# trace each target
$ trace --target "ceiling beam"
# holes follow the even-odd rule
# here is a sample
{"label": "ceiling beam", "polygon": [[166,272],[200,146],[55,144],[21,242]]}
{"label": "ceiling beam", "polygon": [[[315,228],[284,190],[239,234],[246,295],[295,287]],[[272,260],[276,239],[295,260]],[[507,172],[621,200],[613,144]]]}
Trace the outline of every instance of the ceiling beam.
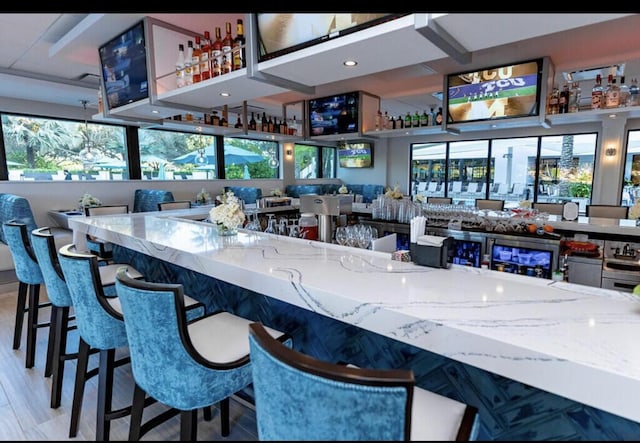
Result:
{"label": "ceiling beam", "polygon": [[426,38],[432,43],[460,64],[469,64],[472,59],[472,54],[461,44],[456,40],[445,30],[433,20],[432,14],[415,14],[415,30]]}

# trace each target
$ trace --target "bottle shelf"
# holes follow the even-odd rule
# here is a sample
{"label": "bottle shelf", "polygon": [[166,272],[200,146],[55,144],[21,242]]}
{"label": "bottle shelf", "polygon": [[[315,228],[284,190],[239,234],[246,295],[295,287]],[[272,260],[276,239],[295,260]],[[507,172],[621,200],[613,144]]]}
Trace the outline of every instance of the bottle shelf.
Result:
{"label": "bottle shelf", "polygon": [[592,122],[600,121],[611,116],[612,115],[629,118],[640,118],[640,106],[632,106],[630,107],[622,107],[591,110],[582,110],[574,113],[554,114],[547,114],[546,117],[552,125],[571,124],[575,123]]}
{"label": "bottle shelf", "polygon": [[376,138],[389,138],[409,136],[424,135],[439,134],[445,132],[441,124],[434,126],[429,126],[395,129],[389,129],[369,131],[365,132],[363,135]]}

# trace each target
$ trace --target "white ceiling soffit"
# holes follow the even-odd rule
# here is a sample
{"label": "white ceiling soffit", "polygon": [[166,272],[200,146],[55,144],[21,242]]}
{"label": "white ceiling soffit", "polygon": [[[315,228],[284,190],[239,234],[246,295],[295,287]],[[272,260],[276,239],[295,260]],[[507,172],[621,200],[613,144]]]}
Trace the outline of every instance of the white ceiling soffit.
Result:
{"label": "white ceiling soffit", "polygon": [[[387,70],[426,62],[448,56],[447,54],[415,30],[413,13],[388,22],[332,40],[260,63],[259,71],[310,86],[316,86],[371,74]],[[344,60],[357,60],[357,66],[349,68],[343,66]]]}
{"label": "white ceiling soffit", "polygon": [[465,49],[472,52],[522,40],[589,25],[628,16],[634,14],[609,14],[605,13],[595,14],[573,13],[560,14],[536,13],[510,14],[498,13],[456,13],[452,14],[433,15],[432,19],[456,41]]}

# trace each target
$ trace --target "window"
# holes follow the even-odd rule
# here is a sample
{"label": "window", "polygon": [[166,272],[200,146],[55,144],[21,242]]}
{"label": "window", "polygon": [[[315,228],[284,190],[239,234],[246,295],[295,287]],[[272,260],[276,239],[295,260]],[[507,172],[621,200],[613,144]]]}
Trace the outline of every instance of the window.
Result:
{"label": "window", "polygon": [[214,136],[195,133],[148,129],[139,129],[138,134],[140,153],[141,179],[173,180],[186,179],[216,179],[216,141]]}
{"label": "window", "polygon": [[74,121],[6,114],[2,114],[2,127],[7,164],[10,180],[112,180],[115,172],[128,179],[127,152],[124,127]]}
{"label": "window", "polygon": [[[578,203],[583,214],[591,196],[597,133],[550,136],[419,144],[412,144],[411,173],[414,180],[412,193],[416,195],[453,197],[453,203],[473,204],[476,198],[488,198],[505,200],[505,208],[518,206],[520,201],[525,200],[540,202],[560,202],[573,201]],[[638,180],[640,185],[640,130],[636,140]],[[628,157],[629,168],[632,157]]]}
{"label": "window", "polygon": [[321,147],[312,145],[294,144],[294,166],[295,164],[294,177],[297,179],[336,178],[336,149],[332,147]]}
{"label": "window", "polygon": [[636,202],[640,201],[640,130],[629,131],[628,136],[625,163],[624,178],[624,182],[621,199],[621,204],[627,206],[633,206]]}
{"label": "window", "polygon": [[279,146],[278,142],[270,141],[256,140],[241,138],[230,138],[224,137],[224,168],[225,174],[224,178],[229,179],[259,179],[278,178],[280,174]]}

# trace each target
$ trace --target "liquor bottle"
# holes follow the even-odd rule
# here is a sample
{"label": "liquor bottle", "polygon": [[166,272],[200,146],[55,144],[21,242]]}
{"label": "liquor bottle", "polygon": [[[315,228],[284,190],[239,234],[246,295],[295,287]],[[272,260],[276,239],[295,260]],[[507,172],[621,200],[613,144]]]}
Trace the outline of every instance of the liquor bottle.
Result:
{"label": "liquor bottle", "polygon": [[383,117],[381,112],[379,108],[375,116],[375,130],[378,130],[376,131],[383,129],[382,124]]}
{"label": "liquor bottle", "polygon": [[246,40],[244,36],[243,27],[243,20],[238,18],[237,23],[237,34],[233,42],[233,59],[232,63],[233,67],[233,70],[237,70],[246,67],[246,57],[245,59],[246,49],[245,51]]}
{"label": "liquor bottle", "polygon": [[237,120],[234,126],[234,128],[242,128],[243,126],[240,114],[237,115]]}
{"label": "liquor bottle", "polygon": [[390,129],[390,120],[389,116],[388,111],[385,111],[384,114],[382,122],[382,129]]}
{"label": "liquor bottle", "polygon": [[280,123],[279,130],[280,134],[288,135],[288,125],[286,121],[287,120],[283,118]]}
{"label": "liquor bottle", "polygon": [[217,77],[221,75],[222,73],[221,66],[218,61],[218,57],[212,57],[212,61],[211,72],[212,77]]}
{"label": "liquor bottle", "polygon": [[184,70],[185,66],[185,62],[184,45],[179,43],[178,57],[176,63],[176,84],[178,88],[185,86],[185,74]]}
{"label": "liquor bottle", "polygon": [[439,107],[438,110],[437,114],[436,112],[435,124],[437,125],[441,125],[443,120],[443,116],[442,107]]}
{"label": "liquor bottle", "polygon": [[430,116],[430,126],[432,126],[436,125],[436,121],[437,113],[434,109],[433,106],[430,111],[431,111]]}
{"label": "liquor bottle", "polygon": [[404,129],[404,120],[402,115],[399,115],[397,118],[396,128],[399,129]]}
{"label": "liquor bottle", "polygon": [[[233,45],[233,40],[231,28],[231,23],[226,21],[225,25],[226,33],[222,41],[222,55],[228,57],[226,58],[229,60],[230,66],[232,62],[232,53],[231,53]],[[223,74],[224,72],[224,64],[222,64],[223,68]]]}
{"label": "liquor bottle", "polygon": [[412,119],[409,111],[408,110],[404,118],[404,128],[408,128],[407,129],[412,127]]}
{"label": "liquor bottle", "polygon": [[411,127],[419,127],[420,125],[420,117],[418,112],[417,109],[411,118]]}
{"label": "liquor bottle", "polygon": [[629,89],[630,94],[629,97],[629,106],[636,106],[640,104],[640,95],[639,97],[640,90],[637,79],[635,78],[634,78]]}
{"label": "liquor bottle", "polygon": [[612,74],[609,74],[608,79],[608,83],[607,88],[605,91],[605,108],[617,108],[619,105],[619,87],[618,87],[615,79]]}
{"label": "liquor bottle", "polygon": [[289,125],[289,128],[293,130],[290,131],[291,135],[297,136],[295,135],[301,135],[301,131],[299,126],[295,114]]}
{"label": "liquor bottle", "polygon": [[228,106],[226,105],[224,105],[222,110],[221,125],[222,126],[224,127],[228,127],[229,118],[228,113]]}
{"label": "liquor bottle", "polygon": [[214,60],[217,60],[217,64],[221,70],[222,62],[222,50],[221,27],[215,27],[215,39],[211,46],[211,53],[212,61],[211,59],[212,71],[212,76],[215,76],[213,69]]}
{"label": "liquor bottle", "polygon": [[228,56],[223,51],[222,59],[222,63],[221,68],[222,74],[226,74],[231,72],[232,70],[232,66],[231,61]]}
{"label": "liquor bottle", "polygon": [[194,39],[195,41],[193,48],[192,57],[192,75],[193,83],[198,83],[202,80],[200,70],[201,55],[202,53],[200,36],[196,35]]}
{"label": "liquor bottle", "polygon": [[274,131],[274,123],[271,116],[268,117],[267,126],[267,131],[265,132],[273,133]]}
{"label": "liquor bottle", "polygon": [[581,96],[581,89],[578,82],[573,82],[570,90],[569,103],[568,107],[569,113],[574,113],[579,111],[580,102]]}
{"label": "liquor bottle", "polygon": [[256,121],[254,117],[254,112],[251,113],[251,118],[249,122],[249,130],[256,130]]}
{"label": "liquor bottle", "polygon": [[563,114],[564,113],[568,113],[569,101],[569,97],[570,93],[568,84],[566,82],[563,87],[562,91],[560,91],[559,100],[559,113]]}
{"label": "liquor bottle", "polygon": [[268,132],[268,121],[266,117],[266,113],[264,112],[263,111],[261,122],[261,131],[264,132]]}
{"label": "liquor bottle", "polygon": [[420,126],[428,126],[428,115],[425,109],[420,117]]}
{"label": "liquor bottle", "polygon": [[548,109],[548,114],[552,115],[559,114],[559,111],[560,93],[558,88],[554,86],[551,93],[549,98]]}
{"label": "liquor bottle", "polygon": [[620,78],[619,93],[619,105],[620,107],[624,107],[629,106],[630,94],[630,89],[628,85],[626,85],[625,80],[625,76],[621,76]]}
{"label": "liquor bottle", "polygon": [[216,126],[220,126],[220,118],[217,111],[212,111],[212,125]]}
{"label": "liquor bottle", "polygon": [[185,85],[192,85],[193,81],[192,62],[193,63],[192,57],[193,51],[193,41],[188,39],[186,54],[185,53],[184,71]]}
{"label": "liquor bottle", "polygon": [[211,66],[210,62],[211,44],[210,35],[209,31],[204,31],[204,38],[202,42],[201,48],[200,61],[200,73],[202,81],[207,80],[211,78]]}
{"label": "liquor bottle", "polygon": [[592,88],[591,99],[591,105],[592,109],[601,109],[603,106],[603,88],[601,82],[601,75],[597,74],[595,83]]}

